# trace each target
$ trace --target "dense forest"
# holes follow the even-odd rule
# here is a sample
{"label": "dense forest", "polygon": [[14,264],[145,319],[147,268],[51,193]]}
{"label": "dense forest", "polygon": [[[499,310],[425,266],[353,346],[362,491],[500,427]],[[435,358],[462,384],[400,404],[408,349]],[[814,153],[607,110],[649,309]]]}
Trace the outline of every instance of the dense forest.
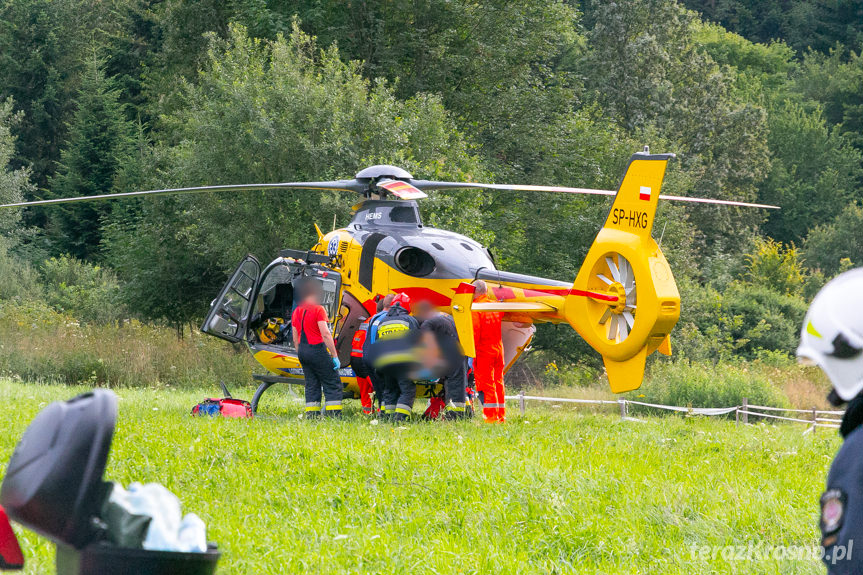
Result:
{"label": "dense forest", "polygon": [[[663,205],[654,231],[673,266],[683,299],[683,313],[674,337],[677,355],[698,361],[792,353],[807,301],[827,279],[863,260],[863,0],[715,0],[539,1],[389,0],[0,0],[0,202],[181,186],[346,178],[374,162],[400,165],[418,177],[614,188],[631,153],[643,147],[678,154],[666,177],[665,193],[781,204],[776,213],[716,206]],[[279,191],[131,200],[0,212],[0,306],[45,306],[87,325],[136,321],[182,329],[200,319],[232,267],[248,251],[267,259],[283,247],[309,247],[315,239],[314,225],[346,224],[354,198],[333,193]],[[471,235],[490,246],[502,268],[572,281],[607,208],[607,199],[515,193],[459,193],[433,196],[422,205],[427,222]],[[549,327],[540,331],[538,346],[563,361],[595,361],[571,330]]]}

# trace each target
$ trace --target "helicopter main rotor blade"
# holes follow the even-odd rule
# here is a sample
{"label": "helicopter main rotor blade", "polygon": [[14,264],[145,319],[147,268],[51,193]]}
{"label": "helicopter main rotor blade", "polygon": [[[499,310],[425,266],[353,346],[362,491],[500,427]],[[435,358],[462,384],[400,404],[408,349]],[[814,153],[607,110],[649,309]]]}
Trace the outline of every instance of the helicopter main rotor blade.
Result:
{"label": "helicopter main rotor blade", "polygon": [[583,188],[566,187],[558,186],[528,185],[493,184],[481,183],[472,183],[446,182],[423,180],[411,180],[411,183],[417,188],[423,190],[474,189],[484,189],[506,191],[532,191],[566,193],[611,196],[616,196],[616,191]]}
{"label": "helicopter main rotor blade", "polygon": [[366,190],[367,185],[356,180],[339,180],[327,182],[295,182],[260,184],[223,185],[177,188],[85,196],[29,201],[0,205],[0,208],[22,207],[106,200],[134,197],[215,192],[293,189],[324,190],[344,191],[362,193]]}
{"label": "helicopter main rotor blade", "polygon": [[[426,190],[475,189],[484,189],[506,191],[532,191],[591,195],[616,196],[618,192],[610,190],[556,186],[495,184],[476,183],[443,182],[423,180],[410,180],[417,189]],[[766,209],[781,209],[779,206],[745,202],[694,197],[679,196],[660,194],[659,199],[696,203],[725,205]]]}

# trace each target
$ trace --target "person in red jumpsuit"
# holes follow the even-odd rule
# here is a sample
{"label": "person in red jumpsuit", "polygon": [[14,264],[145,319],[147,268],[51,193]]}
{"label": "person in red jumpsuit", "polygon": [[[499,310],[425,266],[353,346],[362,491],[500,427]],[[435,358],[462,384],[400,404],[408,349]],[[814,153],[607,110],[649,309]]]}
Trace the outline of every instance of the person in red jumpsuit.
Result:
{"label": "person in red jumpsuit", "polygon": [[[476,353],[474,364],[474,375],[476,388],[483,406],[483,415],[486,422],[503,422],[505,418],[505,393],[503,377],[504,366],[504,353],[502,339],[502,326],[503,312],[484,312],[474,311],[473,316],[474,334]],[[474,302],[478,303],[489,302],[487,284],[480,279],[472,283],[475,287]]]}
{"label": "person in red jumpsuit", "polygon": [[363,413],[370,416],[373,412],[373,405],[371,395],[373,387],[364,363],[363,356],[363,346],[365,342],[370,320],[370,317],[365,319],[356,331],[352,339],[351,356],[351,365],[355,373],[360,393],[360,397]]}

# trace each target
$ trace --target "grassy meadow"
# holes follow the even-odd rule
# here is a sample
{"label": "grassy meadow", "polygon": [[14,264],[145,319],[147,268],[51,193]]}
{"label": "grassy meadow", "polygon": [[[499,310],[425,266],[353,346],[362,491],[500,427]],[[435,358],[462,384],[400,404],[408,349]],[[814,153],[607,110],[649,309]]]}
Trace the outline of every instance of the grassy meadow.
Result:
{"label": "grassy meadow", "polygon": [[[524,418],[514,409],[507,425],[487,426],[475,421],[395,426],[365,420],[352,405],[344,421],[307,422],[300,419],[300,403],[284,389],[274,389],[265,400],[267,414],[251,421],[191,418],[187,411],[213,389],[121,389],[119,421],[106,477],[117,482],[161,482],[180,496],[185,510],[199,513],[224,554],[219,574],[354,573],[823,573],[819,561],[762,559],[738,561],[721,552],[693,558],[693,547],[817,545],[817,504],[829,463],[840,442],[833,431],[802,435],[802,426],[778,425],[735,426],[733,421],[675,417],[649,418],[644,422],[621,422],[614,412],[531,407]],[[0,381],[0,398],[5,406],[0,435],[0,474],[25,426],[50,401],[71,397],[85,388]],[[52,573],[53,549],[49,542],[19,528],[30,574]],[[251,389],[235,389],[235,396],[251,396]]]}

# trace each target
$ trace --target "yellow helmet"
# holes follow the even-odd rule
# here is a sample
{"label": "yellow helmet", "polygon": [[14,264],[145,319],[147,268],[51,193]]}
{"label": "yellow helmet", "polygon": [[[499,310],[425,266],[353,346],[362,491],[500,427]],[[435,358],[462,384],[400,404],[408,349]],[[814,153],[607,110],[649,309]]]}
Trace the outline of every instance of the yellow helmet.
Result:
{"label": "yellow helmet", "polygon": [[269,318],[263,326],[259,329],[258,335],[260,342],[266,344],[270,344],[275,342],[282,336],[282,329],[286,322],[283,318]]}

